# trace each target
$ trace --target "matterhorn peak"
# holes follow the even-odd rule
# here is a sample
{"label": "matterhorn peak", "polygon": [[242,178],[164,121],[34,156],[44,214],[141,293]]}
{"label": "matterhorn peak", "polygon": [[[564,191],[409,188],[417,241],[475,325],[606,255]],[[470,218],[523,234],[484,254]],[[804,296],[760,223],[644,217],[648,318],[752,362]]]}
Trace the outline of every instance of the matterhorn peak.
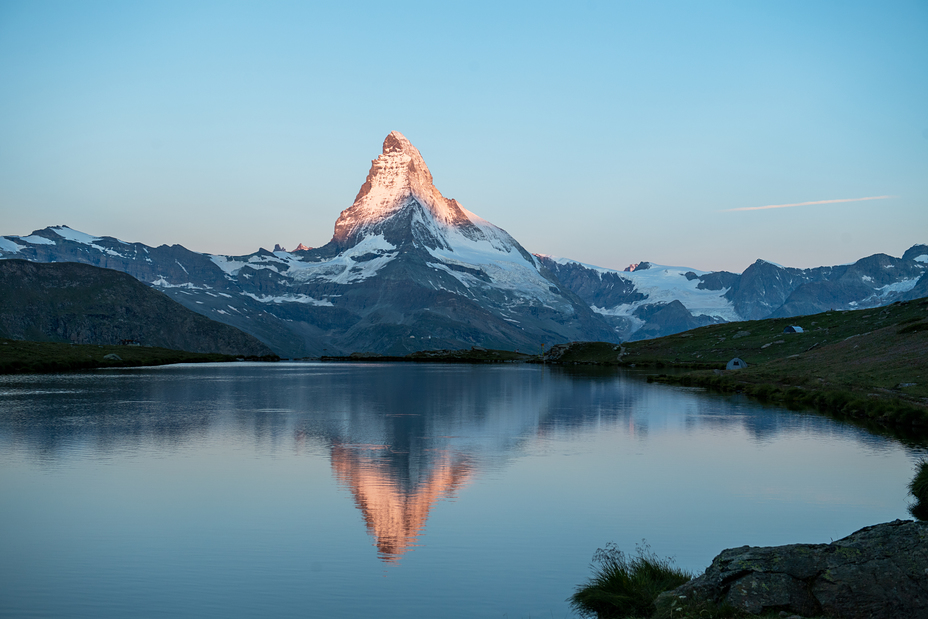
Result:
{"label": "matterhorn peak", "polygon": [[370,234],[377,234],[384,222],[411,209],[421,208],[428,219],[446,227],[464,228],[473,227],[473,221],[477,218],[466,211],[454,200],[446,199],[434,185],[432,176],[427,165],[416,147],[400,132],[392,131],[384,140],[381,154],[373,161],[368,175],[351,207],[342,212],[336,223],[333,241],[340,245],[350,245],[357,239]]}
{"label": "matterhorn peak", "polygon": [[392,131],[385,139],[383,145],[383,153],[391,152],[414,151],[416,155],[421,157],[416,149],[403,134],[397,131]]}

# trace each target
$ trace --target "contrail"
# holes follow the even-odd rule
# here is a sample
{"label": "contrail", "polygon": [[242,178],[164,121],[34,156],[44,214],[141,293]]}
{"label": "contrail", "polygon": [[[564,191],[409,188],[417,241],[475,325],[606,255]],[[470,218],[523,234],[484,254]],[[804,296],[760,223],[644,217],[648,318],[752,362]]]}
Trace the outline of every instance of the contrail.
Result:
{"label": "contrail", "polygon": [[751,211],[784,208],[811,205],[851,202],[875,200],[888,199],[896,196],[885,195],[880,196],[845,199],[839,199],[815,201],[787,204],[759,206],[755,207],[742,207],[724,210],[720,212]]}

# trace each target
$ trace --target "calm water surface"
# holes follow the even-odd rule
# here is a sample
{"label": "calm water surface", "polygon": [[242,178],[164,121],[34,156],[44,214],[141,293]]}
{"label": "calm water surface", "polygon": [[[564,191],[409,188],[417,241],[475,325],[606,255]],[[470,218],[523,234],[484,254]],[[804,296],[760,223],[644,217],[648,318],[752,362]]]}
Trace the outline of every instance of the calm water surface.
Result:
{"label": "calm water surface", "polygon": [[906,485],[922,452],[828,419],[688,389],[646,384],[641,378],[617,372],[577,372],[530,366],[278,364],[177,366],[50,376],[0,377],[0,617],[569,617],[566,599],[587,576],[592,552],[611,541],[630,551],[644,538],[658,555],[674,555],[680,567],[701,571],[723,547],[830,541],[869,524],[907,517]]}

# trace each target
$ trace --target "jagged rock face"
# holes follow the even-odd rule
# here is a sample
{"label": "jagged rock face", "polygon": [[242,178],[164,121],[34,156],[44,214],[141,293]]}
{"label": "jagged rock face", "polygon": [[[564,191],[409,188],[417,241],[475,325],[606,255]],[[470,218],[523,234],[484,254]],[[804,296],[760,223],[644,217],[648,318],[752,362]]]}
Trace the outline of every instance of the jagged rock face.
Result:
{"label": "jagged rock face", "polygon": [[700,281],[697,285],[697,290],[705,290],[712,291],[727,290],[736,284],[740,277],[739,275],[725,271],[718,271],[705,274],[697,277]]}
{"label": "jagged rock face", "polygon": [[740,610],[753,614],[782,611],[803,616],[825,616],[840,619],[891,619],[928,616],[928,522],[896,521],[864,528],[843,539],[827,544],[798,544],[775,547],[743,547],[725,550],[715,558],[705,574],[672,591],[660,595],[657,605],[664,608],[701,601],[730,604]]}
{"label": "jagged rock face", "polygon": [[539,260],[567,287],[610,323],[623,340],[644,339],[663,336],[714,323],[741,319],[734,310],[731,302],[724,295],[739,276],[727,272],[707,273],[684,268],[659,266],[646,262],[639,263],[633,271],[615,271],[581,264],[573,261],[547,256],[538,256]]}
{"label": "jagged rock face", "polygon": [[617,273],[604,273],[574,262],[560,263],[550,257],[541,255],[537,257],[543,265],[551,271],[562,282],[569,282],[570,289],[582,299],[591,306],[604,307],[613,307],[617,305],[629,304],[644,300],[646,295],[636,290],[634,283],[628,279],[623,278]]}
{"label": "jagged rock face", "polygon": [[801,269],[786,268],[758,259],[744,271],[739,279],[725,295],[733,304],[735,311],[745,320],[763,319],[770,316],[785,303],[791,293],[803,284],[824,279],[828,271],[827,267],[805,271]]}
{"label": "jagged rock face", "polygon": [[77,263],[38,264],[21,260],[2,260],[0,264],[0,335],[12,339],[106,345],[117,345],[128,339],[143,345],[197,352],[264,356],[272,351],[256,339],[228,325],[212,321],[183,307],[164,295],[124,273]]}
{"label": "jagged rock face", "polygon": [[372,162],[371,169],[352,206],[341,213],[336,223],[332,243],[343,248],[353,246],[366,237],[383,234],[386,240],[395,245],[406,243],[413,239],[431,249],[450,249],[440,227],[453,228],[469,239],[496,242],[505,247],[517,245],[509,235],[480,219],[483,226],[475,225],[472,214],[466,211],[454,200],[445,199],[434,185],[432,175],[418,150],[399,132],[393,131],[384,140],[382,154]]}
{"label": "jagged rock face", "polygon": [[922,244],[917,244],[908,249],[902,256],[902,260],[913,260],[924,263],[928,263],[928,245]]}
{"label": "jagged rock face", "polygon": [[910,300],[928,295],[928,246],[920,245],[912,248],[900,259],[878,254],[864,258],[851,265],[805,269],[787,268],[759,259],[740,275],[723,271],[710,273],[677,267],[669,267],[642,262],[634,270],[618,271],[585,265],[566,259],[538,255],[540,262],[553,272],[562,284],[576,294],[612,325],[623,340],[657,337],[716,322],[799,316],[835,309],[843,310],[875,307],[902,300]]}
{"label": "jagged rock face", "polygon": [[849,265],[831,268],[826,279],[805,283],[797,287],[771,316],[776,317],[787,317],[812,314],[833,309],[852,309],[874,307],[884,304],[889,297],[897,301],[908,284],[915,286],[926,269],[923,264],[914,260],[899,259],[883,254],[875,254]]}

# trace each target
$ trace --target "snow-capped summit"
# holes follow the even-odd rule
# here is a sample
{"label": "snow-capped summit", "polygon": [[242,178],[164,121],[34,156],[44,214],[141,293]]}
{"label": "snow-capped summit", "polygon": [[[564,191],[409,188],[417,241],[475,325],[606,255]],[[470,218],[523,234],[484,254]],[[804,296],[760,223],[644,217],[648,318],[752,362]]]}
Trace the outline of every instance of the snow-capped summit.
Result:
{"label": "snow-capped summit", "polygon": [[273,252],[263,249],[246,256],[205,255],[177,246],[152,247],[108,237],[94,237],[63,227],[43,229],[28,237],[0,237],[0,257],[19,257],[39,261],[76,261],[122,270],[152,285],[190,309],[253,334],[283,356],[331,355],[363,351],[398,354],[425,349],[471,347],[535,350],[542,346],[582,339],[615,340],[615,330],[578,297],[564,287],[508,233],[441,195],[420,152],[399,132],[389,133],[355,201],[338,218],[331,242],[314,249],[301,245],[290,251],[277,243]]}
{"label": "snow-capped summit", "polygon": [[382,154],[372,161],[371,169],[351,207],[342,212],[336,222],[332,242],[342,248],[353,246],[366,237],[383,234],[386,240],[396,246],[412,241],[430,249],[454,250],[456,235],[472,242],[487,241],[498,250],[509,252],[518,245],[509,234],[463,208],[456,200],[445,198],[435,186],[429,169],[417,148],[401,133],[393,131],[384,139]]}

